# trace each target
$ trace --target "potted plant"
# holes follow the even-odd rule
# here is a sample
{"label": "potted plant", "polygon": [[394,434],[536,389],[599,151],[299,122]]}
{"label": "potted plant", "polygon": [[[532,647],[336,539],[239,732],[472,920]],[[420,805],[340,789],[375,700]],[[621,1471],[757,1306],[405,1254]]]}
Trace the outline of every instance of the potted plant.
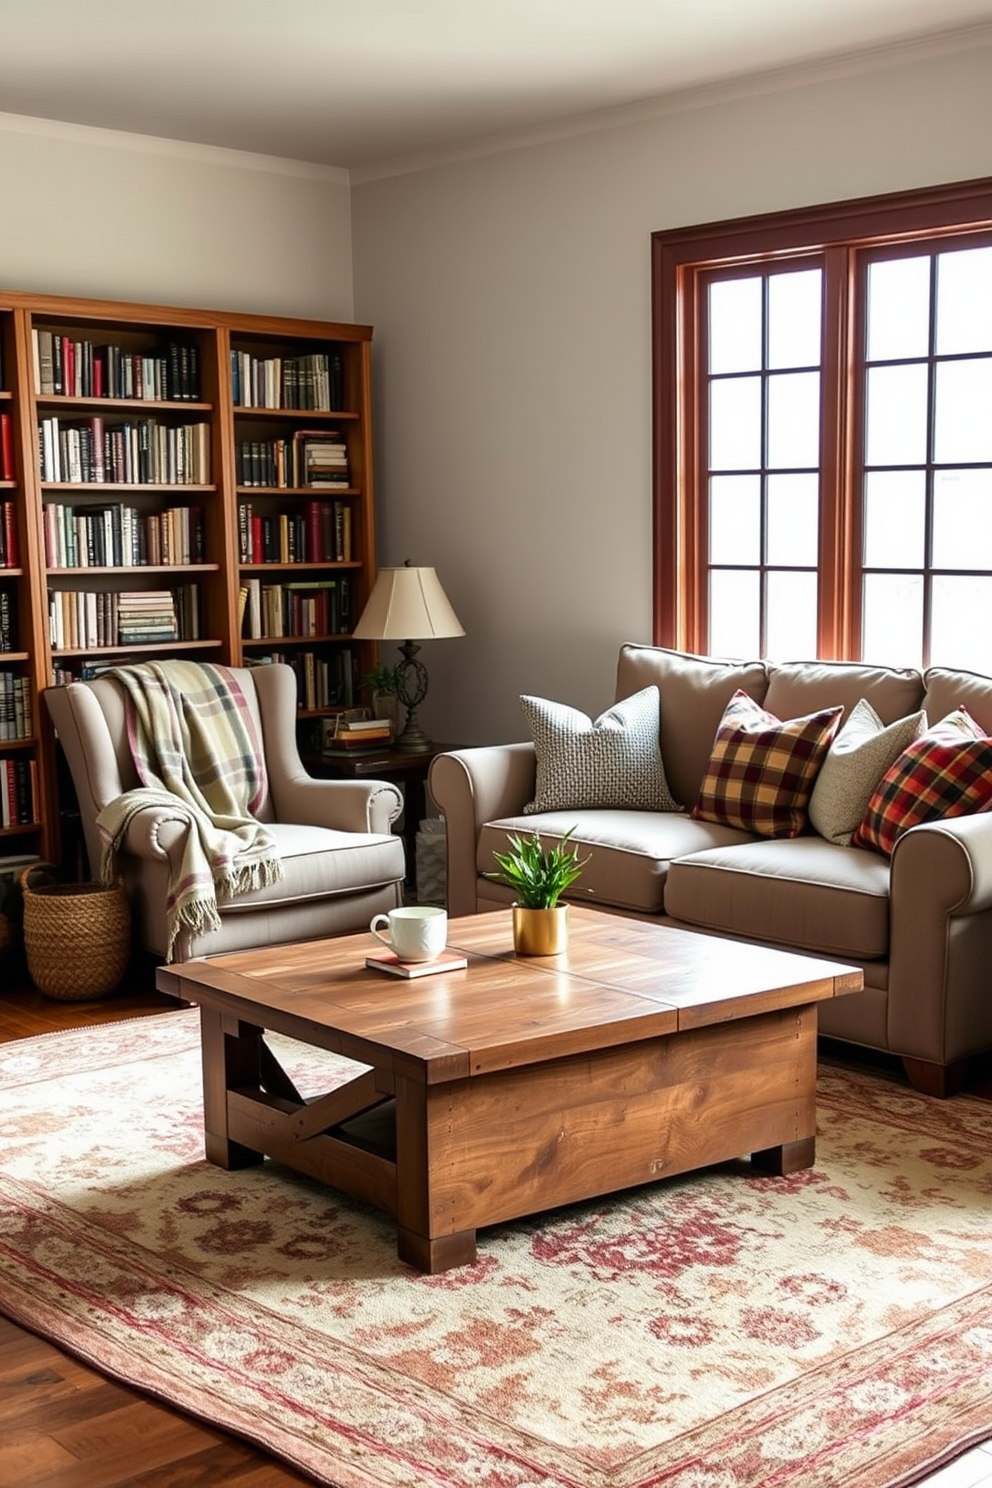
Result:
{"label": "potted plant", "polygon": [[559,903],[561,895],[578,880],[588,859],[579,859],[577,850],[568,843],[574,831],[574,826],[557,842],[545,848],[537,831],[527,836],[508,835],[510,851],[503,853],[494,850],[493,857],[500,871],[484,875],[514,888],[517,898],[513,906],[514,950],[522,955],[552,955],[561,953],[567,946],[567,904]]}
{"label": "potted plant", "polygon": [[362,679],[361,686],[371,693],[372,712],[374,717],[384,719],[390,723],[393,736],[397,735],[399,728],[399,700],[398,695],[403,679],[403,664],[399,663],[392,668],[378,661]]}

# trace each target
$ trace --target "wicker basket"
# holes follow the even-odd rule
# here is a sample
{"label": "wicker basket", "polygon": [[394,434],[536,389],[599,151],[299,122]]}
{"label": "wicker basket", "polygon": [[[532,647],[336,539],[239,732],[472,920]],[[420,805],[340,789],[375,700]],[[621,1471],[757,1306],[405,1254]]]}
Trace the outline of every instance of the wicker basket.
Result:
{"label": "wicker basket", "polygon": [[29,973],[36,986],[47,996],[64,1001],[89,1000],[109,994],[119,986],[129,961],[131,933],[129,904],[121,881],[109,886],[92,883],[59,885],[49,864],[35,864],[23,870],[20,881],[23,894],[24,944]]}

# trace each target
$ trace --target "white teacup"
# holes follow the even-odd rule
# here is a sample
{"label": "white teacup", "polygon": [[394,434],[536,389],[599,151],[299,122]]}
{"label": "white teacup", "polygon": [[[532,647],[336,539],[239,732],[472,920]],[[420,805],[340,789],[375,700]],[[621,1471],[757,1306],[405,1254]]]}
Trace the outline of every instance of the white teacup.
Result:
{"label": "white teacup", "polygon": [[[445,949],[447,937],[447,914],[445,909],[434,906],[407,906],[374,916],[370,924],[372,934],[395,952],[401,962],[423,962],[435,959]],[[379,929],[380,924],[389,927],[384,931]]]}

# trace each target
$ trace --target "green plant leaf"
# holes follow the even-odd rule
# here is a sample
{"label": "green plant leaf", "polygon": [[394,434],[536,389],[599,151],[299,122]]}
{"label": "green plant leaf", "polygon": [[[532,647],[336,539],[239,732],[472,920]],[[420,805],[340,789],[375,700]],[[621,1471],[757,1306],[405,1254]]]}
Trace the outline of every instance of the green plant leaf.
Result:
{"label": "green plant leaf", "polygon": [[486,877],[506,884],[514,890],[519,904],[527,908],[554,908],[564,892],[578,880],[589,858],[580,859],[576,848],[568,845],[576,828],[572,827],[555,843],[545,849],[536,831],[526,837],[508,833],[509,852],[493,851],[493,857],[500,871],[485,873]]}

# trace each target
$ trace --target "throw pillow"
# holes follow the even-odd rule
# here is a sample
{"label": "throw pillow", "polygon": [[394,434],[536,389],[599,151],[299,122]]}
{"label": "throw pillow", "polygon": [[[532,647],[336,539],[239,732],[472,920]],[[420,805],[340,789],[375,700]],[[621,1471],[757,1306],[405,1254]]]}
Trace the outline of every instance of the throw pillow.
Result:
{"label": "throw pillow", "polygon": [[730,698],[716,733],[712,754],[692,814],[694,818],[728,825],[766,837],[797,837],[806,825],[808,803],[817,775],[844,710],[839,706],[784,722],[758,705],[747,693],[740,689]]}
{"label": "throw pillow", "polygon": [[587,808],[639,809],[672,812],[684,810],[671,795],[666,780],[659,743],[660,701],[658,686],[649,686],[614,705],[595,720],[573,708],[533,696],[521,696],[521,704],[532,733],[537,763],[535,799],[524,808],[525,813]]}
{"label": "throw pillow", "polygon": [[965,709],[959,707],[910,744],[891,765],[874,792],[862,820],[852,837],[852,846],[870,848],[890,857],[898,837],[912,826],[931,821],[992,809],[992,739],[985,736]]}
{"label": "throw pillow", "polygon": [[926,728],[926,713],[921,710],[885,726],[866,698],[856,703],[830,746],[815,782],[808,809],[809,823],[819,835],[836,844],[847,845],[862,819],[875,789],[890,766],[903,751]]}

